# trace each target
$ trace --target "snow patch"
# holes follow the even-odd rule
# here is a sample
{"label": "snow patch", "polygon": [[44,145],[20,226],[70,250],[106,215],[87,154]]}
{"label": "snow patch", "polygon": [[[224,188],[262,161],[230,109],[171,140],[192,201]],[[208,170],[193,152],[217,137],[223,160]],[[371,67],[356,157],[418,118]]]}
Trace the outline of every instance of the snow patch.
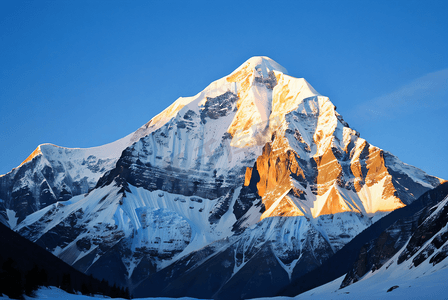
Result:
{"label": "snow patch", "polygon": [[11,229],[14,229],[15,226],[16,228],[18,217],[16,217],[16,212],[14,210],[6,209],[7,216],[8,220],[8,223]]}

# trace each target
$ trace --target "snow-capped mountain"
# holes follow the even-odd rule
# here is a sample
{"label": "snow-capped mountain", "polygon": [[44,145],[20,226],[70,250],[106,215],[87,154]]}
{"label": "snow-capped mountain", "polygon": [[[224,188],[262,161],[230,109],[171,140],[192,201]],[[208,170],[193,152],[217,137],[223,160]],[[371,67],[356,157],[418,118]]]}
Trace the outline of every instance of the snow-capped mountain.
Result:
{"label": "snow-capped mountain", "polygon": [[179,99],[134,133],[112,144],[90,149],[70,149],[43,144],[20,166],[0,178],[1,222],[40,245],[81,271],[131,287],[139,296],[153,295],[244,298],[269,294],[269,288],[281,280],[287,283],[293,276],[302,275],[320,265],[364,229],[389,212],[409,204],[426,191],[439,185],[442,181],[402,162],[391,154],[368,143],[344,121],[328,98],[315,91],[305,79],[288,76],[286,69],[267,57],[253,57],[229,75],[212,83],[196,96]]}

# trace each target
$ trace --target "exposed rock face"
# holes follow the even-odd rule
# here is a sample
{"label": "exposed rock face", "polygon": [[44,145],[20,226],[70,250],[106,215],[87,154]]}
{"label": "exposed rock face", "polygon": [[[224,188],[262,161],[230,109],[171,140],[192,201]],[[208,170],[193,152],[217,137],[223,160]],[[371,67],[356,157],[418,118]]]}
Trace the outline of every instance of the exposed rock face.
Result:
{"label": "exposed rock face", "polygon": [[[263,200],[266,211],[260,218],[272,216],[303,216],[303,214],[286,194],[295,191],[293,183],[293,178],[298,178],[304,181],[305,177],[304,173],[297,162],[294,151],[290,149],[285,151],[288,147],[287,141],[284,137],[274,136],[274,141],[265,145],[262,155],[257,158],[255,170],[260,178],[256,185],[258,194]],[[251,177],[249,175],[245,177]]]}
{"label": "exposed rock face", "polygon": [[[391,167],[387,168],[384,151],[371,145],[364,140],[358,137],[357,133],[348,128],[346,123],[331,109],[334,120],[345,132],[345,142],[339,143],[337,126],[332,126],[333,135],[324,135],[323,130],[318,130],[313,137],[314,143],[306,143],[302,133],[297,129],[286,128],[284,135],[277,132],[273,135],[272,140],[265,145],[262,155],[257,158],[257,171],[260,177],[260,181],[257,185],[258,193],[263,199],[266,209],[263,218],[269,216],[286,216],[303,215],[315,217],[321,215],[352,211],[368,215],[378,212],[386,212],[405,206],[404,202],[411,203],[422,190],[420,183],[406,184],[413,189],[404,196],[402,201],[398,196],[398,192],[393,183],[392,173],[397,177],[398,188],[402,188],[398,181],[402,179]],[[316,124],[311,118],[321,119],[320,115],[305,116],[296,114],[291,121],[295,121],[299,117],[309,123]],[[324,125],[330,122],[327,110],[323,115]],[[246,169],[245,182],[249,180],[253,170]],[[430,180],[435,187],[439,180]],[[317,120],[317,127],[322,126]]]}
{"label": "exposed rock face", "polygon": [[[304,275],[321,264],[373,222],[371,218],[413,202],[420,194],[438,185],[440,180],[401,162],[392,155],[368,143],[342,119],[329,99],[316,92],[305,79],[288,76],[285,69],[269,58],[253,57],[228,76],[214,82],[196,96],[179,99],[134,133],[115,143],[92,149],[69,149],[46,145],[40,147],[41,152],[15,170],[0,178],[1,221],[82,271],[134,288],[142,295],[156,295],[241,298],[258,296],[256,290],[264,291],[278,284],[279,278],[287,284],[291,278]],[[193,276],[198,276],[211,284],[205,289]],[[203,294],[192,292],[200,286]],[[261,277],[253,279],[253,272],[258,272]],[[183,292],[175,295],[173,289]]]}

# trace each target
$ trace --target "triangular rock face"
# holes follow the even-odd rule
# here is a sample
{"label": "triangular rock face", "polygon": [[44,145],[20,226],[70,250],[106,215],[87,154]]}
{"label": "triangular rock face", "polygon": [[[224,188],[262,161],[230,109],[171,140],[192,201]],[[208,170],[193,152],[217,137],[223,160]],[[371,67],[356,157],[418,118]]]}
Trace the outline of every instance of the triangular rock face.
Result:
{"label": "triangular rock face", "polygon": [[[17,168],[0,178],[0,220],[84,272],[134,287],[145,278],[162,278],[168,267],[189,273],[222,250],[236,258],[222,261],[230,277],[216,279],[211,297],[235,276],[239,278],[250,276],[250,270],[240,273],[253,257],[270,257],[269,261],[277,261],[276,270],[288,278],[295,272],[302,272],[311,252],[319,253],[312,265],[318,265],[383,214],[410,203],[424,192],[440,184],[440,180],[400,161],[391,154],[369,144],[344,121],[328,98],[317,93],[305,79],[288,76],[285,69],[268,57],[253,57],[229,75],[212,83],[196,96],[179,99],[134,133],[112,144],[90,149],[70,149],[47,145],[40,146],[40,151]],[[172,295],[164,284],[164,292],[152,289],[153,295]],[[263,249],[263,255],[255,255],[249,249]],[[189,264],[186,256],[195,256],[195,265]],[[257,242],[248,247],[239,245],[253,240]],[[171,276],[185,282],[173,271]],[[145,288],[139,287],[139,292],[144,295]],[[245,289],[243,297],[252,295]],[[272,217],[282,219],[273,223]],[[240,240],[245,235],[248,241]],[[279,238],[287,234],[288,239]]]}

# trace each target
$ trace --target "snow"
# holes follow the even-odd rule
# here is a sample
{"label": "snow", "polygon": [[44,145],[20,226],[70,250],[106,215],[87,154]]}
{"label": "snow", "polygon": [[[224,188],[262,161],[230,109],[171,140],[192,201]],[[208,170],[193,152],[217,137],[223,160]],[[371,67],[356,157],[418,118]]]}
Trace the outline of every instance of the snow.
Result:
{"label": "snow", "polygon": [[9,227],[12,229],[14,229],[15,226],[16,228],[18,217],[16,217],[16,212],[12,210],[8,209],[6,209],[6,210],[8,221]]}
{"label": "snow", "polygon": [[[108,204],[120,198],[114,193],[112,193],[113,189],[111,186],[103,189],[94,189],[86,198],[86,195],[79,195],[74,197],[67,201],[58,202],[27,216],[15,229],[15,231],[20,231],[21,229],[45,219],[49,221],[45,222],[40,222],[40,224],[44,224],[44,227],[40,228],[39,233],[33,237],[35,241],[51,229],[63,221],[71,214],[81,209],[83,212],[91,212],[96,216],[90,220],[94,222],[92,225],[104,222],[110,217],[114,207],[109,205],[100,205],[101,201],[105,197],[109,198]],[[115,187],[116,192],[119,189]]]}
{"label": "snow", "polygon": [[[159,236],[164,240],[172,239],[179,240],[183,240],[188,226],[190,239],[186,245],[179,248],[181,252],[170,259],[160,262],[158,268],[163,268],[169,265],[185,255],[202,248],[218,240],[232,235],[232,226],[236,221],[235,217],[230,209],[222,216],[217,224],[210,224],[208,219],[210,214],[218,199],[213,200],[205,199],[197,196],[191,197],[158,191],[151,192],[141,188],[129,186],[131,191],[126,197],[122,206],[125,215],[129,217],[129,222],[133,224],[130,228],[142,228],[142,220],[135,212],[144,207],[148,213],[152,211],[169,212],[173,217],[178,216],[170,221],[165,218],[163,228],[159,230],[151,230],[151,226],[144,230],[137,230],[135,238],[133,239],[132,250],[155,237]],[[239,187],[232,196],[231,208],[241,189]],[[179,224],[179,226],[167,225],[168,224]]]}
{"label": "snow", "polygon": [[322,215],[314,219],[315,223],[315,226],[319,231],[327,240],[334,250],[335,252],[339,250],[361,232],[373,223],[367,216],[354,212],[345,212],[332,215]]}
{"label": "snow", "polygon": [[[301,294],[296,297],[277,297],[255,298],[261,300],[290,300],[294,299],[301,300],[314,299],[353,300],[364,299],[368,300],[387,299],[448,299],[448,285],[446,279],[448,276],[448,267],[445,262],[445,265],[437,270],[413,272],[410,270],[403,274],[404,269],[393,276],[384,271],[368,278],[360,281],[343,289],[338,289],[344,277],[344,276],[322,286]],[[37,299],[59,300],[61,299],[70,300],[91,300],[105,298],[101,296],[92,297],[88,296],[69,294],[55,287],[41,288],[37,291]],[[179,298],[170,298],[160,297],[158,298],[135,298],[141,300],[150,300],[154,299],[163,300],[193,300],[198,299],[189,297]],[[25,300],[31,300],[36,298],[25,296]],[[399,287],[389,292],[386,291],[395,286]],[[0,298],[2,300],[10,299],[4,296]]]}
{"label": "snow", "polygon": [[263,216],[269,216],[277,207],[283,199],[288,194],[290,190],[288,188],[284,193],[280,195],[274,203],[270,206],[268,210],[267,210],[263,213],[262,217],[263,219]]}
{"label": "snow", "polygon": [[275,257],[280,265],[281,265],[283,269],[287,272],[289,280],[291,281],[293,271],[298,261],[302,258],[302,253],[298,258],[293,260],[290,264],[286,264],[281,261],[277,256]]}
{"label": "snow", "polygon": [[[413,271],[406,268],[393,272],[389,272],[383,268],[370,277],[357,282],[343,289],[339,289],[340,285],[345,277],[343,276],[331,282],[301,294],[295,297],[276,297],[256,298],[266,300],[270,299],[281,300],[288,300],[297,299],[304,300],[311,299],[354,300],[363,299],[367,300],[388,299],[448,299],[448,285],[446,279],[448,276],[448,264],[446,263],[442,267],[431,270],[422,269],[417,271]],[[396,285],[398,287],[389,292],[387,291]]]}
{"label": "snow", "polygon": [[[299,295],[296,299],[381,299],[385,298],[390,299],[448,299],[448,285],[446,279],[448,275],[448,264],[446,259],[434,267],[427,263],[416,268],[409,269],[409,265],[405,263],[399,266],[394,263],[386,263],[382,268],[359,281],[343,289],[338,289],[344,277],[344,275],[334,281],[307,292]],[[390,292],[386,291],[395,286],[399,287]]]}
{"label": "snow", "polygon": [[[130,145],[132,134],[131,134],[115,142],[98,147],[88,148],[67,148],[49,144],[39,145],[45,162],[52,166],[62,166],[73,180],[78,181],[86,177],[91,186],[94,186],[100,177],[107,171],[113,168],[121,153],[126,147]],[[61,172],[57,181],[61,182],[64,177]]]}
{"label": "snow", "polygon": [[278,71],[283,73],[286,74],[288,73],[286,69],[282,66],[270,58],[265,56],[255,56],[250,58],[229,75],[230,76],[241,71],[245,67],[254,69],[258,68],[256,67],[260,68],[262,73],[264,77],[267,77],[269,72],[272,71]]}
{"label": "snow", "polygon": [[[426,180],[429,175],[420,169],[417,168],[413,166],[407,164],[403,162],[398,158],[391,154],[390,152],[384,151],[385,153],[389,154],[388,160],[388,166],[392,169],[400,173],[404,173],[411,177],[414,181],[422,185],[423,186],[431,189],[435,187],[429,184]],[[442,183],[445,181],[442,179],[438,178],[440,183]]]}
{"label": "snow", "polygon": [[[84,300],[107,299],[113,299],[107,296],[97,295],[93,296],[89,296],[78,294],[71,294],[64,291],[56,287],[42,287],[36,291],[36,297],[24,296],[25,300],[43,299],[52,300]],[[174,298],[158,297],[156,298],[134,298],[132,299],[149,300],[155,299],[160,300],[201,300],[201,299],[186,297],[178,298]],[[2,297],[0,294],[0,300],[6,300],[10,298],[4,295]],[[123,298],[112,298],[118,300]]]}

